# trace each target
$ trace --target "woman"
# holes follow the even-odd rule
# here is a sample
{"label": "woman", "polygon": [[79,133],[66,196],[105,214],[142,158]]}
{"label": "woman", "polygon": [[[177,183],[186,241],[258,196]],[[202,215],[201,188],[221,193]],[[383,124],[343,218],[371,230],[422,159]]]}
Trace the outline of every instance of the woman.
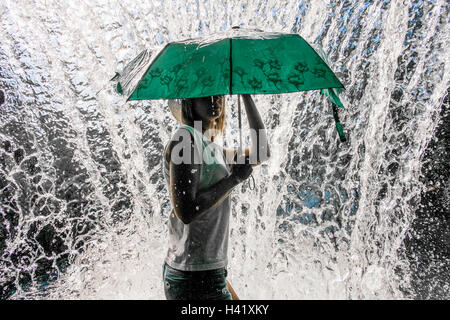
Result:
{"label": "woman", "polygon": [[268,159],[269,149],[264,125],[253,101],[250,95],[243,95],[244,102],[250,128],[256,133],[251,135],[251,147],[245,149],[241,158],[238,149],[222,148],[213,142],[217,135],[223,132],[225,121],[225,105],[223,97],[219,96],[188,99],[181,101],[181,116],[174,114],[182,124],[166,147],[164,163],[166,179],[168,183],[173,209],[169,219],[169,248],[165,261],[163,274],[166,299],[238,299],[227,279],[227,255],[230,209],[230,201],[229,196],[233,188],[248,178],[252,171],[252,167]]}

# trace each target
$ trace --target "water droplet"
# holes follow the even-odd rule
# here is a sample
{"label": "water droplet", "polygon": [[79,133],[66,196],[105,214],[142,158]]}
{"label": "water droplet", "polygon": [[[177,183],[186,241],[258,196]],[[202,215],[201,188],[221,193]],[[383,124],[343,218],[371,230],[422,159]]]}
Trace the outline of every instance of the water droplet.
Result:
{"label": "water droplet", "polygon": [[5,101],[5,95],[3,91],[1,89],[0,92],[0,105],[2,105]]}

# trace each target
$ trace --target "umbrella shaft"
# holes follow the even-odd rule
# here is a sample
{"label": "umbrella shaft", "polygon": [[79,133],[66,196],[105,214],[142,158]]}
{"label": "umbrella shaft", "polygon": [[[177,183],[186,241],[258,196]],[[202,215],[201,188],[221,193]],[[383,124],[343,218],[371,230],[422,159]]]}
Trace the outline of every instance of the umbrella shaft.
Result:
{"label": "umbrella shaft", "polygon": [[238,95],[238,117],[239,127],[240,141],[240,145],[239,149],[241,153],[242,151],[242,131],[241,114],[241,108],[240,99],[240,95]]}

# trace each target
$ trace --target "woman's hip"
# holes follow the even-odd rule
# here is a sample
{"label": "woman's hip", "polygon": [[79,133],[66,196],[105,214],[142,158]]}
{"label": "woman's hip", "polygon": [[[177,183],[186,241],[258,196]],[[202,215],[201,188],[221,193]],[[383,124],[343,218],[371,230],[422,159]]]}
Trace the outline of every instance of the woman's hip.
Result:
{"label": "woman's hip", "polygon": [[227,288],[226,284],[227,270],[223,268],[211,270],[199,271],[186,271],[174,269],[165,263],[163,267],[163,273],[164,289],[167,300],[231,300],[231,295]]}

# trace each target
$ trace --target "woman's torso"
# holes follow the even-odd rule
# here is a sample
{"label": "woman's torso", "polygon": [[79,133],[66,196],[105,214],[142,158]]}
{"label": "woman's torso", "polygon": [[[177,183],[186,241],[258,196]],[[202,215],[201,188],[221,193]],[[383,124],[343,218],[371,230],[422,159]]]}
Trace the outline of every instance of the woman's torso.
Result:
{"label": "woman's torso", "polygon": [[[172,209],[168,222],[169,232],[169,247],[165,261],[171,267],[179,270],[192,271],[208,270],[226,267],[227,263],[228,238],[229,232],[230,200],[228,196],[216,208],[208,210],[188,224],[184,224],[175,214]],[[186,125],[182,125],[173,136],[172,139],[177,136],[178,130],[186,130],[194,137],[195,147],[198,153],[202,155],[201,174],[199,189],[201,190],[213,185],[230,174],[230,167],[225,163],[222,148],[212,142],[205,140],[200,132],[191,127]],[[164,160],[164,173],[169,190],[170,173],[169,169],[170,165],[169,160],[165,155]]]}

